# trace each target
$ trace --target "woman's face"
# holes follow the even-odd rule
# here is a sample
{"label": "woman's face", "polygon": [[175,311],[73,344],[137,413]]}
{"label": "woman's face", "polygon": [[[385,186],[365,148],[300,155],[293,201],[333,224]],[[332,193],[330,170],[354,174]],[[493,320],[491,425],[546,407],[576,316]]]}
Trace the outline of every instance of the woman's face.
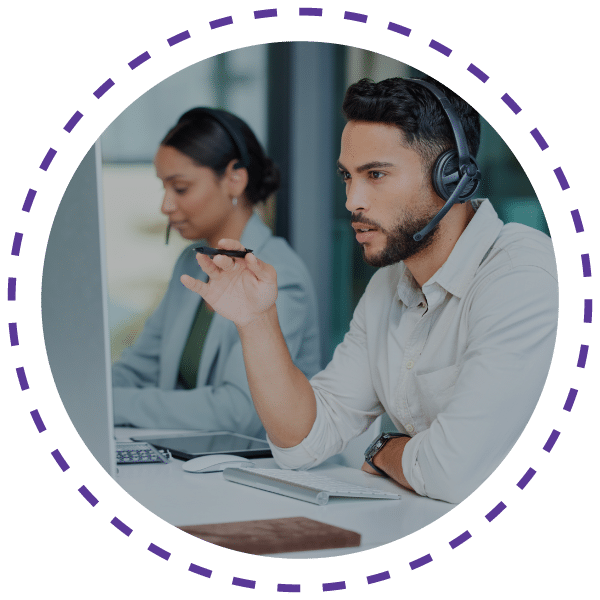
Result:
{"label": "woman's face", "polygon": [[218,179],[214,171],[207,167],[199,166],[190,158],[175,148],[167,146],[160,146],[154,160],[157,176],[162,180],[165,191],[161,212],[168,217],[171,228],[178,231],[182,237],[189,240],[206,239],[212,244],[221,239],[221,234],[226,228],[226,224],[234,209],[226,178]]}

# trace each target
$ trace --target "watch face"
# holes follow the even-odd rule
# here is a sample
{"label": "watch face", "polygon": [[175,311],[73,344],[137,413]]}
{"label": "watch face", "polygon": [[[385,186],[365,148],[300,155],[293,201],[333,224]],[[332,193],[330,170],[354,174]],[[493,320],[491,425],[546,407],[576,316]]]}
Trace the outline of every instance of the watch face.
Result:
{"label": "watch face", "polygon": [[375,455],[390,439],[397,437],[410,437],[405,434],[395,433],[386,433],[381,434],[367,449],[365,452],[365,458],[370,461]]}
{"label": "watch face", "polygon": [[387,434],[381,434],[367,449],[365,453],[365,457],[370,460],[379,450],[383,445],[384,437]]}

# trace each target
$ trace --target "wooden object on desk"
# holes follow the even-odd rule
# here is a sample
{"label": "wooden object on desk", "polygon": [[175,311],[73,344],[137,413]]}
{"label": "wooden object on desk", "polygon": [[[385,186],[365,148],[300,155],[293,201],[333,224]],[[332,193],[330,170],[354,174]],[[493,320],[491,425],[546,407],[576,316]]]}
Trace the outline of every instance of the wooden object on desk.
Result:
{"label": "wooden object on desk", "polygon": [[258,555],[339,548],[355,547],[360,545],[361,537],[358,533],[303,517],[283,518],[202,525],[180,526],[181,530],[213,544],[237,551]]}

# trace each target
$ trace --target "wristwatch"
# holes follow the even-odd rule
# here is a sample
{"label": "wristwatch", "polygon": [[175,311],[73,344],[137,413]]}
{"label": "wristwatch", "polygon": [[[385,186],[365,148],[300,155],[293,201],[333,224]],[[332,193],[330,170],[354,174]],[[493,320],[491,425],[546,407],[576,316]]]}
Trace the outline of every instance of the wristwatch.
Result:
{"label": "wristwatch", "polygon": [[373,460],[375,456],[387,443],[391,439],[399,437],[410,437],[409,435],[400,433],[393,433],[383,433],[365,450],[365,460],[371,467],[384,476],[389,476],[385,472],[374,465]]}

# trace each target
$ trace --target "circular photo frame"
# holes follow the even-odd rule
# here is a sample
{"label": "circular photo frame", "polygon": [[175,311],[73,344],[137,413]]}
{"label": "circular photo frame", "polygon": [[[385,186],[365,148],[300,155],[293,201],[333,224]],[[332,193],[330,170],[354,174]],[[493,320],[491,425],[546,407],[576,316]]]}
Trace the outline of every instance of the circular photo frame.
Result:
{"label": "circular photo frame", "polygon": [[[583,514],[592,501],[585,497],[571,498],[589,486],[581,481],[590,466],[580,437],[592,437],[593,411],[585,406],[597,396],[593,372],[595,291],[593,287],[595,210],[585,187],[587,174],[569,155],[566,135],[557,129],[552,110],[557,102],[530,82],[534,74],[512,73],[518,57],[513,50],[507,63],[493,50],[467,42],[458,29],[477,25],[477,16],[430,21],[425,8],[402,9],[393,3],[370,8],[325,1],[318,8],[287,4],[276,8],[253,7],[241,2],[210,8],[177,1],[189,14],[141,19],[146,27],[114,26],[118,41],[109,49],[72,57],[78,72],[54,62],[51,70],[69,84],[49,104],[48,114],[34,120],[38,131],[28,153],[19,152],[18,179],[9,184],[12,201],[2,236],[8,247],[3,264],[6,278],[8,341],[3,363],[7,389],[10,451],[8,479],[16,492],[9,502],[16,573],[23,577],[33,563],[52,587],[63,590],[62,597],[74,597],[100,573],[96,594],[139,592],[275,597],[288,592],[311,598],[333,590],[348,598],[367,598],[384,594],[427,590],[448,595],[448,581],[465,597],[476,597],[503,573],[529,590],[527,559],[535,552],[535,578],[541,578],[552,554],[549,545],[555,541],[561,553],[579,538],[577,533],[564,533],[565,521],[553,519],[568,496]],[[336,43],[369,49],[415,67],[446,84],[476,108],[500,134],[524,168],[540,199],[554,243],[560,283],[559,327],[552,367],[536,410],[520,439],[498,469],[478,490],[444,517],[396,542],[354,554],[314,560],[288,560],[239,554],[195,539],[165,523],[123,491],[95,461],[73,428],[54,385],[45,350],[40,311],[40,295],[43,258],[52,222],[66,186],[88,149],[106,128],[130,103],[162,80],[185,67],[225,51],[257,44],[292,40]],[[82,34],[76,35],[78,47],[88,48],[113,35],[110,30],[91,36],[87,46]],[[56,52],[56,61],[77,52],[65,41]],[[43,592],[48,584],[33,579],[22,585]],[[551,574],[548,581],[566,587],[568,578]],[[22,124],[32,104],[28,98],[18,115]],[[143,7],[137,2],[125,10],[130,17]],[[492,595],[510,585],[493,583]],[[97,22],[108,28],[111,19],[101,16]],[[561,560],[572,566],[578,561],[564,555]],[[43,82],[52,78],[38,67]],[[585,516],[576,518],[577,526],[584,526]]]}

